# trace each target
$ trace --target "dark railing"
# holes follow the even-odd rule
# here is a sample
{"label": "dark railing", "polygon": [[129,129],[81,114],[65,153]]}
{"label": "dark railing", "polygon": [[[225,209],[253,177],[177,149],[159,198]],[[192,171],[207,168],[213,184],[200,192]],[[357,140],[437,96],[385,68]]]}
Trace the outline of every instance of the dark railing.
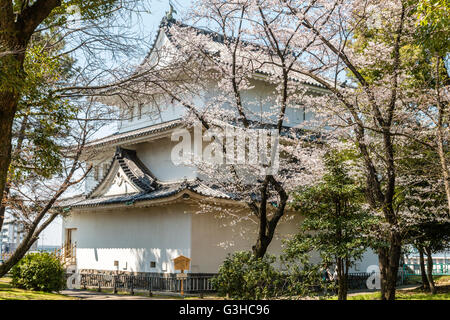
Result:
{"label": "dark railing", "polygon": [[94,287],[100,289],[106,288],[113,289],[115,292],[120,291],[128,291],[134,294],[134,290],[145,290],[151,292],[155,291],[172,292],[180,292],[181,288],[181,281],[183,281],[184,292],[189,293],[193,293],[214,292],[211,282],[211,278],[216,274],[188,274],[187,279],[177,279],[175,274],[168,274],[150,273],[145,275],[130,275],[122,274],[118,275],[100,274],[81,274],[80,284],[81,288]]}
{"label": "dark railing", "polygon": [[[371,273],[362,272],[360,273],[349,273],[348,276],[348,289],[351,290],[367,289],[367,285],[366,283],[368,279],[371,275]],[[404,278],[401,271],[400,271],[397,276],[397,285],[399,285],[403,284]]]}
{"label": "dark railing", "polygon": [[[120,274],[116,275],[97,273],[99,274],[85,273],[80,274],[80,282],[81,288],[86,289],[87,287],[100,289],[113,289],[114,292],[121,291],[128,291],[133,294],[135,290],[144,290],[150,292],[181,292],[181,281],[183,281],[184,292],[189,293],[200,293],[215,292],[212,286],[211,279],[217,274],[209,273],[191,273],[187,274],[187,279],[177,279],[175,274],[151,273],[138,275]],[[372,274],[363,272],[361,273],[350,273],[348,276],[348,290],[367,289],[366,281]],[[397,284],[403,284],[403,278],[401,273],[399,273]]]}
{"label": "dark railing", "polygon": [[355,290],[368,288],[366,283],[371,274],[369,273],[362,272],[360,273],[352,273],[348,274],[348,289],[351,290]]}

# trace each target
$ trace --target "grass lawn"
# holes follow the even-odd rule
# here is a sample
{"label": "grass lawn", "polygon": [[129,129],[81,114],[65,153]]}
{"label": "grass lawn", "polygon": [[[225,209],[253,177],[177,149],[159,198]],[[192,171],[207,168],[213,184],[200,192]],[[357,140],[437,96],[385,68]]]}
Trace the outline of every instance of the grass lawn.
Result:
{"label": "grass lawn", "polygon": [[[419,288],[411,290],[396,290],[396,300],[450,300],[450,285],[438,285],[436,286],[437,292],[435,295],[431,295],[428,291],[424,292],[423,290]],[[380,292],[365,294],[359,294],[348,296],[348,300],[376,300],[380,299]],[[333,298],[336,299],[336,297]]]}
{"label": "grass lawn", "polygon": [[[446,291],[441,291],[434,295],[429,294],[431,293],[415,290],[407,290],[409,291],[404,290],[396,292],[396,300],[450,300],[450,286],[447,286]],[[376,292],[378,293],[365,294],[350,296],[349,295],[348,300],[380,300],[380,293]],[[442,287],[438,288],[442,290]]]}
{"label": "grass lawn", "polygon": [[[441,276],[433,276],[433,278],[436,284],[450,284],[450,276],[448,275],[443,275]],[[412,276],[409,276],[407,282],[409,284],[420,284],[422,283],[422,279],[420,275],[416,275]]]}
{"label": "grass lawn", "polygon": [[[437,292],[435,295],[431,295],[428,291],[425,292],[419,288],[410,290],[396,290],[396,300],[450,300],[450,276],[433,276],[436,286]],[[356,294],[348,296],[348,300],[380,300],[380,292],[375,292],[373,293],[366,293]],[[421,276],[409,277],[408,282],[410,284],[421,284]],[[337,300],[337,296],[334,296],[329,299],[332,300]]]}
{"label": "grass lawn", "polygon": [[26,290],[14,288],[10,285],[11,278],[5,277],[0,279],[0,300],[77,300],[77,298],[70,297],[63,295],[54,293],[50,293],[37,291]]}

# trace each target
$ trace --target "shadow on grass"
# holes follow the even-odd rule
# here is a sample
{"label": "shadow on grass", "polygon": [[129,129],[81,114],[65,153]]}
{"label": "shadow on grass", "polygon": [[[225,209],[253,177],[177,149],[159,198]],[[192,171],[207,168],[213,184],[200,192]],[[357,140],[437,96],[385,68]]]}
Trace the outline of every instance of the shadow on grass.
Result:
{"label": "shadow on grass", "polygon": [[11,279],[6,277],[0,279],[0,300],[76,300],[76,298],[70,297],[56,293],[51,293],[39,291],[26,290],[22,289],[14,288],[10,285]]}

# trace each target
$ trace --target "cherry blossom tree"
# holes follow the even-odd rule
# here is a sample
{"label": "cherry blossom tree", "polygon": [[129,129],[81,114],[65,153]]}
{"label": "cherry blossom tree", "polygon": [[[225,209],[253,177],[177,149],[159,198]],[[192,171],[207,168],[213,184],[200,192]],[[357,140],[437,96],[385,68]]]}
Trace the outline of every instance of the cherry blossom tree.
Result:
{"label": "cherry blossom tree", "polygon": [[[403,1],[333,1],[329,2],[311,1],[309,6],[291,1],[283,1],[280,11],[292,16],[302,24],[301,36],[311,39],[315,39],[316,47],[307,53],[308,63],[302,64],[296,69],[299,73],[310,76],[324,85],[333,94],[314,101],[318,114],[325,111],[329,116],[328,123],[335,131],[336,137],[344,137],[353,143],[360,154],[366,182],[366,197],[375,214],[379,214],[383,221],[377,233],[380,240],[378,249],[382,298],[390,300],[395,299],[395,289],[403,239],[399,224],[403,213],[396,208],[397,188],[398,148],[410,142],[407,122],[411,115],[408,110],[407,94],[401,90],[411,78],[407,57],[403,52],[412,42],[415,29],[414,3]],[[339,79],[346,79],[350,84],[339,84]]]}
{"label": "cherry blossom tree", "polygon": [[[211,186],[217,187],[245,205],[249,214],[239,218],[253,220],[257,225],[256,244],[252,247],[255,257],[263,257],[274,236],[280,220],[285,217],[290,192],[300,185],[312,184],[321,176],[323,169],[321,160],[322,148],[320,132],[307,130],[305,126],[290,128],[287,113],[293,110],[302,113],[304,96],[324,89],[319,83],[306,84],[307,80],[314,81],[291,71],[297,59],[292,55],[291,40],[268,36],[263,27],[264,13],[254,12],[253,1],[239,1],[235,3],[220,1],[198,1],[191,13],[190,19],[205,19],[211,24],[204,29],[193,28],[170,19],[166,20],[164,25],[176,50],[162,49],[156,53],[160,65],[139,80],[147,83],[142,95],[158,97],[161,101],[178,103],[187,111],[185,122],[187,126],[196,127],[196,123],[201,124],[200,133],[205,141],[211,142],[200,155],[195,149],[191,158],[187,156],[188,163],[197,165],[202,179]],[[249,28],[247,22],[257,13],[262,25]],[[140,70],[153,66],[154,62],[150,61],[140,66]],[[170,64],[161,63],[169,58]]]}
{"label": "cherry blossom tree", "polygon": [[[399,0],[380,1],[376,0],[333,1],[323,0],[294,1],[290,0],[198,0],[187,18],[194,24],[206,26],[202,30],[168,19],[165,26],[170,31],[172,46],[156,53],[160,66],[145,75],[145,87],[136,87],[136,91],[151,93],[155,107],[160,103],[177,103],[188,110],[187,123],[199,121],[209,137],[216,145],[213,154],[224,160],[223,152],[226,148],[226,126],[231,124],[237,136],[247,136],[254,143],[260,139],[253,129],[274,128],[280,137],[279,171],[268,172],[271,162],[262,165],[227,163],[211,166],[206,163],[199,164],[201,172],[229,192],[240,196],[250,209],[258,224],[258,237],[253,250],[256,256],[264,255],[280,219],[284,216],[291,188],[303,184],[314,184],[324,172],[321,159],[325,142],[334,149],[351,148],[358,153],[349,174],[364,179],[366,200],[373,214],[382,220],[373,231],[380,265],[382,299],[395,300],[395,289],[405,232],[402,222],[418,218],[413,214],[409,215],[397,202],[403,195],[400,186],[408,185],[410,176],[399,174],[399,161],[404,154],[404,148],[413,142],[428,142],[417,134],[422,129],[430,135],[430,122],[425,119],[424,110],[433,110],[437,140],[432,144],[445,153],[445,135],[439,133],[447,130],[445,113],[446,103],[445,83],[441,82],[435,94],[432,100],[412,85],[418,72],[413,58],[418,46],[419,18],[416,2]],[[288,112],[306,110],[315,114],[294,129],[285,129],[289,122]],[[254,94],[262,86],[261,82],[267,83],[266,95]],[[139,66],[141,72],[155,63],[150,61]],[[242,147],[250,152],[263,143]],[[447,184],[446,171],[443,159],[443,186]],[[441,105],[443,113],[436,112]]]}

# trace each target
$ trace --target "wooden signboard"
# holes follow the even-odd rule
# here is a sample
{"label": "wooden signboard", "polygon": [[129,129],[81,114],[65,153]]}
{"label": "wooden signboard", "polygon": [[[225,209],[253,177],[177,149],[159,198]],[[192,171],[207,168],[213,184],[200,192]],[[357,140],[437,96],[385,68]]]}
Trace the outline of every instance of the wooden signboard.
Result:
{"label": "wooden signboard", "polygon": [[174,264],[174,269],[177,270],[182,270],[182,271],[191,269],[190,268],[190,263],[191,259],[186,257],[182,255],[180,255],[180,256],[174,259],[173,258]]}
{"label": "wooden signboard", "polygon": [[186,257],[182,255],[180,255],[180,256],[174,259],[173,258],[174,264],[174,269],[179,271],[180,269],[181,273],[176,275],[176,278],[181,281],[181,288],[180,286],[181,295],[184,295],[184,286],[183,284],[185,279],[187,279],[187,274],[184,274],[184,270],[189,270],[190,268],[190,263],[191,259]]}

